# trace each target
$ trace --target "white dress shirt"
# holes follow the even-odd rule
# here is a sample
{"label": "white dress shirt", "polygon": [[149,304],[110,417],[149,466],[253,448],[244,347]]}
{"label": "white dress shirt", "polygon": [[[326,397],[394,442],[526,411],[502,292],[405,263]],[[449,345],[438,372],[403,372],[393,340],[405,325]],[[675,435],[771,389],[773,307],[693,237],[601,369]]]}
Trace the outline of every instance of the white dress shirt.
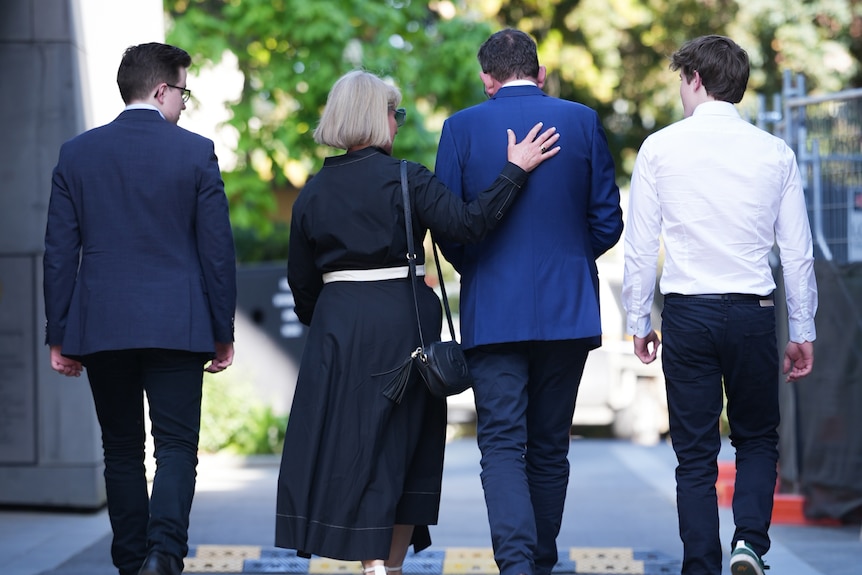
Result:
{"label": "white dress shirt", "polygon": [[814,273],[811,235],[801,180],[795,155],[785,142],[742,119],[731,103],[718,101],[702,102],[690,116],[647,137],[637,156],[631,184],[629,208],[625,234],[625,267],[623,291],[627,333],[643,337],[651,331],[650,310],[653,299],[661,235],[664,242],[665,258],[659,291],[687,295],[733,293],[768,295],[776,288],[768,258],[775,243],[779,247],[786,289],[790,340],[799,343],[816,339],[814,317],[817,306],[817,291]]}
{"label": "white dress shirt", "polygon": [[133,103],[135,104],[130,104],[125,107],[125,111],[126,110],[147,109],[157,111],[161,115],[163,119],[165,119],[164,114],[155,106],[150,104],[142,103]]}

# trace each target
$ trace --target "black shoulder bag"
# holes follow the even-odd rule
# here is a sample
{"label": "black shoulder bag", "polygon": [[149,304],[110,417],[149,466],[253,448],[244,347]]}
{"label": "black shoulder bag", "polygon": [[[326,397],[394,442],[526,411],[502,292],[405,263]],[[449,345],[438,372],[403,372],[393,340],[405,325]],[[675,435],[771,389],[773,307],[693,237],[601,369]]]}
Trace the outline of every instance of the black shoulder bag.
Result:
{"label": "black shoulder bag", "polygon": [[455,332],[444,284],[437,248],[432,236],[432,245],[442,296],[443,303],[451,337],[451,341],[436,341],[426,347],[422,333],[416,286],[416,255],[413,238],[411,207],[407,178],[407,162],[401,160],[401,181],[408,249],[407,256],[414,299],[414,304],[420,339],[420,345],[400,369],[398,374],[385,389],[383,394],[397,402],[402,399],[409,377],[410,368],[415,363],[430,393],[435,397],[442,398],[461,393],[472,386],[473,378],[469,372],[463,350],[455,338]]}

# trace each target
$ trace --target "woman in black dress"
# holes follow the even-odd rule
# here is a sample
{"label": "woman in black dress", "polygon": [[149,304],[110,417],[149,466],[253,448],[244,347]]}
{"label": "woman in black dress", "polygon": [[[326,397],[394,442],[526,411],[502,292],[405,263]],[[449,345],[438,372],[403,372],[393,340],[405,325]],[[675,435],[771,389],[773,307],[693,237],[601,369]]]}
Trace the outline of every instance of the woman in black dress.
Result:
{"label": "woman in black dress", "polygon": [[[446,401],[431,397],[415,370],[400,404],[382,394],[391,374],[420,343],[406,258],[407,246],[398,159],[391,157],[392,143],[404,117],[399,90],[372,74],[356,70],[340,78],[333,87],[314,137],[317,142],[348,153],[326,158],[323,168],[306,184],[293,207],[288,264],[288,280],[294,296],[296,314],[309,328],[287,429],[278,483],[276,546],[297,550],[299,555],[361,561],[365,572],[377,575],[399,571],[411,542],[416,552],[430,545],[429,525],[437,523],[445,443]],[[509,131],[508,162],[493,186],[468,205],[451,193],[423,165],[407,163],[415,245],[420,246],[427,231],[461,243],[478,241],[495,226],[527,179],[527,172],[559,151],[553,127],[539,135],[540,123],[518,145]],[[439,297],[419,278],[417,288],[425,343],[439,340],[442,317]],[[424,264],[424,250],[418,249],[417,264]]]}

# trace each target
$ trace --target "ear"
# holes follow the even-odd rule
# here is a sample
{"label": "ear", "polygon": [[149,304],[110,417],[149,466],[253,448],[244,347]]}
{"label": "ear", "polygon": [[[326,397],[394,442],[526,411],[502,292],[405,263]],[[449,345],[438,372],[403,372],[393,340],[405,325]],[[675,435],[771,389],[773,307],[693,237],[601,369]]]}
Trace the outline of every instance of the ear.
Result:
{"label": "ear", "polygon": [[692,85],[693,91],[697,91],[703,86],[703,82],[697,70],[695,70],[691,81]]}
{"label": "ear", "polygon": [[536,79],[538,88],[542,88],[545,82],[546,76],[546,67],[543,65],[539,67],[539,71]]}
{"label": "ear", "polygon": [[164,102],[165,95],[167,88],[167,86],[164,82],[157,87],[153,97],[158,103],[163,104]]}
{"label": "ear", "polygon": [[485,92],[489,97],[493,96],[499,87],[497,81],[490,75],[483,72],[479,72],[480,78],[484,86]]}

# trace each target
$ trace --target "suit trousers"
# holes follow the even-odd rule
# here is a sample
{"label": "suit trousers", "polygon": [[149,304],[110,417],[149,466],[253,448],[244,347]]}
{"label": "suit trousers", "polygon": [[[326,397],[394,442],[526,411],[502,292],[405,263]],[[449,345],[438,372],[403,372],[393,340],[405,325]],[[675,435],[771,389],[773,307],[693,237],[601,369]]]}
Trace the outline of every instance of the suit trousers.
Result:
{"label": "suit trousers", "polygon": [[732,505],[735,527],[731,548],[740,539],[745,539],[761,557],[770,548],[769,531],[777,475],[779,407],[779,369],[774,306],[755,300],[724,301],[683,296],[666,298],[662,315],[662,361],[667,389],[671,438],[678,461],[676,472],[679,530],[684,549],[682,575],[720,575],[722,566],[716,487],[718,472],[717,460],[721,443],[719,422],[723,406],[722,383],[726,397],[731,444],[735,448],[736,478]]}
{"label": "suit trousers", "polygon": [[[188,552],[187,539],[189,517],[195,486],[201,407],[203,367],[208,355],[184,351],[157,349],[138,349],[100,352],[83,357],[102,433],[108,511],[113,533],[112,558],[121,575],[136,575],[149,551],[158,551],[172,555],[182,561]],[[146,392],[155,450],[156,470],[150,496],[148,490],[145,466],[144,396]]]}
{"label": "suit trousers", "polygon": [[486,345],[467,350],[467,361],[475,380],[473,389],[477,408],[477,437],[481,455],[481,474],[496,562],[502,575],[548,575],[558,560],[556,539],[560,529],[569,475],[568,455],[573,412],[581,376],[590,346],[584,340],[561,340],[557,341],[532,341]]}

